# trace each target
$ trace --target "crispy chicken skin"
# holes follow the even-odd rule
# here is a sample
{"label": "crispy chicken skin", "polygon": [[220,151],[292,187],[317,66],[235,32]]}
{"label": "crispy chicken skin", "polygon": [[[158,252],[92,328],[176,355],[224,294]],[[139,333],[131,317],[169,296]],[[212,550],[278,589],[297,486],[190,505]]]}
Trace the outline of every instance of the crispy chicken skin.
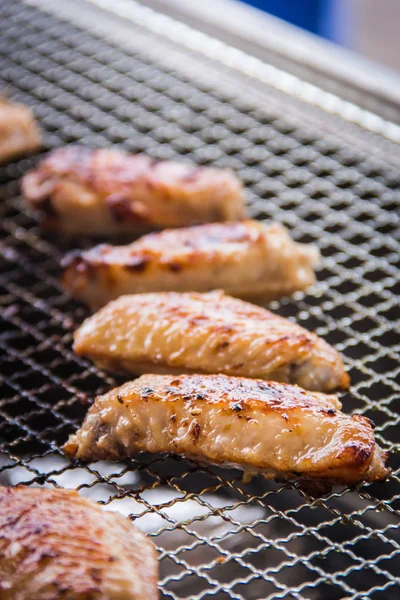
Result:
{"label": "crispy chicken skin", "polygon": [[363,416],[348,416],[340,412],[341,405],[337,397],[308,392],[296,386],[221,375],[196,375],[145,375],[97,398],[88,413],[81,429],[69,439],[64,448],[68,455],[85,460],[117,460],[135,455],[139,452],[171,452],[200,462],[240,467],[247,477],[260,473],[268,478],[318,480],[334,483],[353,484],[384,479],[390,471],[384,466],[387,455],[375,442],[371,421]]}
{"label": "crispy chicken skin", "polygon": [[104,511],[97,504],[82,497],[77,492],[69,490],[19,487],[13,488],[0,487],[0,599],[5,600],[152,600],[158,599],[157,584],[158,571],[156,552],[151,542],[124,517],[113,512]]}
{"label": "crispy chicken skin", "polygon": [[37,168],[25,175],[22,181],[22,190],[25,197],[32,206],[40,210],[44,216],[43,226],[60,230],[70,235],[99,235],[130,234],[169,227],[179,227],[197,223],[241,219],[244,215],[242,184],[232,172],[170,161],[155,161],[143,155],[129,155],[117,150],[93,149],[75,146],[56,150],[46,157]]}
{"label": "crispy chicken skin", "polygon": [[225,295],[220,290],[204,294],[164,292],[123,296],[110,303],[85,321],[75,334],[74,350],[79,354],[89,357],[98,365],[114,371],[139,374],[148,372],[165,373],[222,373],[298,384],[307,389],[326,392],[350,386],[340,354],[318,336],[265,309]]}
{"label": "crispy chicken skin", "polygon": [[36,150],[40,147],[41,139],[40,133],[30,109],[20,104],[15,104],[4,98],[0,97],[0,163],[2,163],[19,156]]}
{"label": "crispy chicken skin", "polygon": [[95,309],[124,294],[163,291],[207,291],[218,287],[235,296],[246,297],[278,298],[306,288],[315,282],[314,268],[318,262],[319,254],[316,247],[295,243],[291,238],[286,228],[278,224],[267,225],[259,221],[248,221],[209,224],[148,234],[130,245],[114,247],[104,244],[87,251],[72,254],[67,260],[63,278],[64,287],[75,297],[82,300]]}

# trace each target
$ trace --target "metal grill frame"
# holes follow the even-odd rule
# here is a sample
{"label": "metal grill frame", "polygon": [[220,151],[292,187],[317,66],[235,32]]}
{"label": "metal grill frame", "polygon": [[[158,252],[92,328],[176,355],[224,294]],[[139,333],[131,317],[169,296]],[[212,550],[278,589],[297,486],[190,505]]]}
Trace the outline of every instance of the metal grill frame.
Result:
{"label": "metal grill frame", "polygon": [[[234,167],[248,186],[248,213],[257,218],[273,218],[289,226],[298,241],[317,241],[325,260],[313,293],[272,303],[271,308],[324,336],[343,352],[353,379],[352,394],[343,397],[344,409],[374,417],[378,442],[393,452],[391,480],[381,485],[362,486],[356,491],[337,489],[320,500],[309,498],[293,484],[276,484],[258,479],[244,486],[238,473],[210,467],[206,469],[176,458],[146,456],[121,464],[69,464],[60,451],[60,445],[81,422],[90,398],[119,382],[71,352],[71,333],[88,312],[65,295],[58,280],[59,262],[72,242],[41,236],[34,216],[27,211],[18,193],[18,178],[41,157],[24,158],[0,168],[1,268],[0,483],[71,487],[111,508],[127,514],[150,535],[160,551],[161,591],[165,598],[276,599],[397,598],[400,559],[399,412],[399,342],[398,329],[400,171],[399,166],[400,127],[351,104],[131,0],[70,0],[60,7],[48,0],[4,1],[0,9],[0,54],[3,66],[0,77],[15,98],[32,105],[45,131],[45,149],[80,140],[95,147],[116,143],[131,151],[145,151],[157,158],[184,156],[204,164]],[[88,239],[74,245],[90,245]]]}

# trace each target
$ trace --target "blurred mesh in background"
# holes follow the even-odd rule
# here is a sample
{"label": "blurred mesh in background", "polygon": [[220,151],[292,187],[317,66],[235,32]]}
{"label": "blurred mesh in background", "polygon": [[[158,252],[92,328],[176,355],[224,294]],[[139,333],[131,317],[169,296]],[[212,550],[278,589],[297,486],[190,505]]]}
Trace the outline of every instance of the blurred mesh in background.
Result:
{"label": "blurred mesh in background", "polygon": [[284,0],[243,0],[248,4],[267,12],[301,28],[347,47],[356,52],[387,67],[400,70],[400,39],[398,33],[398,24],[400,20],[400,2],[396,0],[387,0],[380,2],[373,0]]}

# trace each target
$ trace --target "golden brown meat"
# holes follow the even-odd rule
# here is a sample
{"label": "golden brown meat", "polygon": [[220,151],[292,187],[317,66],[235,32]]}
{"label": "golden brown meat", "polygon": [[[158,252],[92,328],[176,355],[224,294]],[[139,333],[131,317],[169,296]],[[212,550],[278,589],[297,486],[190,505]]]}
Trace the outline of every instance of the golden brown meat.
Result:
{"label": "golden brown meat", "polygon": [[306,288],[315,282],[314,268],[318,262],[319,254],[315,246],[294,243],[285,227],[278,224],[266,225],[260,222],[248,221],[209,224],[148,234],[130,245],[114,247],[104,244],[87,251],[72,254],[66,263],[63,279],[64,286],[75,297],[82,300],[95,309],[122,295],[132,293],[166,291],[208,291],[217,287],[235,296],[244,297],[261,297],[265,299],[277,298]]}
{"label": "golden brown meat", "polygon": [[82,497],[76,491],[24,487],[8,488],[0,487],[0,600],[156,600],[158,596],[157,587],[158,570],[156,552],[150,541],[125,518],[113,512],[103,511],[97,504]]}
{"label": "golden brown meat", "polygon": [[109,304],[84,322],[75,334],[74,350],[79,354],[89,357],[97,364],[111,370],[136,374],[149,372],[168,373],[221,373],[273,380],[298,384],[307,389],[321,391],[331,391],[338,388],[347,388],[350,382],[339,353],[320,338],[297,325],[264,309],[231,297],[217,291],[204,294],[164,292],[123,296]]}
{"label": "golden brown meat", "polygon": [[45,218],[44,225],[49,228],[58,229],[70,235],[96,235],[129,234],[169,227],[178,227],[196,223],[241,219],[244,215],[242,184],[232,172],[170,161],[155,161],[143,155],[129,155],[120,151],[100,149],[94,150],[83,147],[73,146],[54,151],[34,170],[24,176],[22,183],[23,194],[32,206],[41,210]]}
{"label": "golden brown meat", "polygon": [[341,405],[336,396],[307,392],[296,386],[220,375],[145,375],[97,398],[88,413],[81,429],[69,439],[64,449],[71,456],[86,460],[117,460],[135,455],[139,452],[172,452],[200,462],[233,466],[243,469],[247,477],[260,473],[269,478],[315,480],[348,484],[385,479],[389,471],[385,466],[386,455],[375,442],[371,422],[363,416],[348,416],[340,412]]}
{"label": "golden brown meat", "polygon": [[40,133],[31,111],[28,107],[18,104],[13,103],[4,98],[0,98],[0,163],[36,150],[40,147],[41,139]]}

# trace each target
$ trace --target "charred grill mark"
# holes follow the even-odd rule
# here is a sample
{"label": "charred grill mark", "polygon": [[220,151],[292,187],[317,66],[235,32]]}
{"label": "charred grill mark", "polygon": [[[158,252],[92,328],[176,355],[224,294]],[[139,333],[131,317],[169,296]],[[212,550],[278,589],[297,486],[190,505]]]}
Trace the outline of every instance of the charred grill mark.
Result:
{"label": "charred grill mark", "polygon": [[167,262],[167,267],[170,271],[175,272],[179,272],[183,269],[183,265],[180,264],[176,262],[169,262],[168,264]]}
{"label": "charred grill mark", "polygon": [[199,438],[201,431],[201,427],[199,423],[194,423],[192,426],[191,431],[194,441],[195,441]]}
{"label": "charred grill mark", "polygon": [[125,268],[130,271],[141,272],[145,271],[151,260],[149,257],[139,256],[133,256],[124,264],[124,268]]}
{"label": "charred grill mark", "polygon": [[140,395],[145,399],[151,396],[155,393],[154,389],[146,386],[140,390]]}
{"label": "charred grill mark", "polygon": [[227,340],[220,342],[215,346],[215,351],[218,352],[222,350],[223,350],[229,346],[229,341],[225,341]]}
{"label": "charred grill mark", "polygon": [[273,389],[274,388],[266,383],[258,382],[258,388],[263,391],[272,391]]}
{"label": "charred grill mark", "polygon": [[358,446],[354,443],[349,445],[346,449],[344,454],[352,457],[352,462],[357,465],[362,465],[366,463],[370,459],[372,452],[372,447],[367,448]]}
{"label": "charred grill mark", "polygon": [[105,201],[111,215],[114,220],[118,222],[125,222],[123,221],[142,223],[147,221],[144,208],[142,205],[126,197],[117,194],[113,194],[107,197]]}
{"label": "charred grill mark", "polygon": [[169,386],[165,387],[165,393],[169,394],[173,394],[175,397],[178,394],[179,390],[175,389],[175,387],[174,387]]}
{"label": "charred grill mark", "polygon": [[61,261],[61,268],[66,271],[70,269],[79,274],[85,274],[92,278],[97,277],[99,268],[107,267],[106,263],[101,258],[111,250],[111,246],[107,244],[102,244],[95,247],[88,253],[75,250],[68,253]]}

